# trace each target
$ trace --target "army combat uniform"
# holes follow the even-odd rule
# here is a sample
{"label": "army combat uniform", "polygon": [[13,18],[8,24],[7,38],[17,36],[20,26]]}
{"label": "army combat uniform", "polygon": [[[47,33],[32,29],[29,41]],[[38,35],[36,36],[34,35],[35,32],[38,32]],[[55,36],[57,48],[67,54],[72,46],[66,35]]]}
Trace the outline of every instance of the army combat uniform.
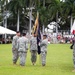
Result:
{"label": "army combat uniform", "polygon": [[18,59],[18,55],[17,44],[17,40],[19,39],[19,35],[18,37],[17,35],[13,37],[12,46],[13,59],[13,62],[15,65]]}
{"label": "army combat uniform", "polygon": [[25,65],[27,53],[28,47],[28,39],[24,36],[22,36],[22,37],[18,39],[17,43],[17,47],[20,59],[20,65],[23,66]]}
{"label": "army combat uniform", "polygon": [[31,57],[31,61],[33,64],[34,65],[37,59],[37,41],[36,37],[32,37],[30,40],[30,47]]}
{"label": "army combat uniform", "polygon": [[42,65],[45,66],[46,64],[46,60],[47,50],[48,40],[47,39],[43,39],[41,43],[40,42],[41,52],[41,57]]}
{"label": "army combat uniform", "polygon": [[74,43],[73,52],[73,58],[74,68],[75,70],[75,41],[74,39]]}
{"label": "army combat uniform", "polygon": [[70,49],[73,49],[73,58],[74,70],[75,68],[75,34],[74,36],[74,40],[73,38],[72,45],[71,44]]}

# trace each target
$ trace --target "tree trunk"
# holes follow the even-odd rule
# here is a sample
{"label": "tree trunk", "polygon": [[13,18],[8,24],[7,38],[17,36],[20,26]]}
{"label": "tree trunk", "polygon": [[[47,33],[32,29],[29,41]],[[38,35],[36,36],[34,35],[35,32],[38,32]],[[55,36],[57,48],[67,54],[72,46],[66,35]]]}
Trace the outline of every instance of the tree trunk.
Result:
{"label": "tree trunk", "polygon": [[18,11],[17,22],[17,31],[19,31],[19,9]]}
{"label": "tree trunk", "polygon": [[57,22],[56,29],[56,33],[58,36],[58,12],[57,10],[56,17],[56,24]]}
{"label": "tree trunk", "polygon": [[[4,21],[4,25],[6,29],[7,27],[7,17],[5,17]],[[4,39],[5,37],[5,43],[7,43],[6,38],[7,40],[7,35],[6,33]]]}

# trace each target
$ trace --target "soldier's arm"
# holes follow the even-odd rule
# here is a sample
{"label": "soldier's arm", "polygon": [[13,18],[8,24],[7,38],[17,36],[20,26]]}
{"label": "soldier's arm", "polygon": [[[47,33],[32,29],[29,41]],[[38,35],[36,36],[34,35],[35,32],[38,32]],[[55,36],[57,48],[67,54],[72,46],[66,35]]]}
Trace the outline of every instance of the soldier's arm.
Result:
{"label": "soldier's arm", "polygon": [[17,41],[16,49],[18,50],[19,48],[19,41]]}
{"label": "soldier's arm", "polygon": [[71,44],[70,49],[73,49],[74,43],[74,39],[72,42],[72,46]]}
{"label": "soldier's arm", "polygon": [[40,48],[41,47],[46,44],[45,43],[43,40],[40,44]]}
{"label": "soldier's arm", "polygon": [[30,38],[30,46],[31,48],[32,41]]}
{"label": "soldier's arm", "polygon": [[13,38],[12,44],[12,48],[14,51],[15,47],[15,41],[16,43],[15,38]]}
{"label": "soldier's arm", "polygon": [[26,43],[26,50],[28,50],[28,40],[27,38],[25,45]]}

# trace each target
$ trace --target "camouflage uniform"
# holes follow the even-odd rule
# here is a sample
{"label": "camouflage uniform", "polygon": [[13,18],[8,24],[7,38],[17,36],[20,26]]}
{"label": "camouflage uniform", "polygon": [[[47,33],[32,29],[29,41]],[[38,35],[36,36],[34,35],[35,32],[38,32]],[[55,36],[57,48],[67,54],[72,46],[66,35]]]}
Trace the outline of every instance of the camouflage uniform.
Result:
{"label": "camouflage uniform", "polygon": [[73,53],[73,57],[74,69],[75,67],[75,41],[74,43]]}
{"label": "camouflage uniform", "polygon": [[34,62],[35,64],[37,57],[37,41],[36,37],[32,37],[30,40],[30,46],[31,58],[32,64]]}
{"label": "camouflage uniform", "polygon": [[74,70],[75,68],[75,35],[74,38],[72,42],[72,46],[71,44],[70,49],[73,49],[73,58]]}
{"label": "camouflage uniform", "polygon": [[23,66],[25,65],[27,53],[28,47],[28,39],[24,36],[20,38],[19,38],[17,43],[17,47],[20,59],[20,65]]}
{"label": "camouflage uniform", "polygon": [[44,66],[46,63],[46,61],[47,49],[48,40],[46,39],[42,40],[42,42],[40,43],[41,51],[41,55],[42,65]]}
{"label": "camouflage uniform", "polygon": [[73,44],[72,42],[73,53],[73,57],[74,69],[75,67],[75,37],[74,35]]}
{"label": "camouflage uniform", "polygon": [[12,46],[13,59],[13,62],[15,65],[18,59],[18,51],[16,47],[17,47],[17,40],[19,39],[19,35],[18,37],[17,35],[13,37]]}

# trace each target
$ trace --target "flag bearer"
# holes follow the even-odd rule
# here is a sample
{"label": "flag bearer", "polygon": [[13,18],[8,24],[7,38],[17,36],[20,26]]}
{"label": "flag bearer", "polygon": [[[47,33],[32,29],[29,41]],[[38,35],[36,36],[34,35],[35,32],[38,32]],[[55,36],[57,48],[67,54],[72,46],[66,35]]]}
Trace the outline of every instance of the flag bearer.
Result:
{"label": "flag bearer", "polygon": [[33,35],[32,33],[32,38],[30,40],[30,47],[31,57],[31,61],[33,65],[35,65],[37,58],[37,37],[35,33]]}

